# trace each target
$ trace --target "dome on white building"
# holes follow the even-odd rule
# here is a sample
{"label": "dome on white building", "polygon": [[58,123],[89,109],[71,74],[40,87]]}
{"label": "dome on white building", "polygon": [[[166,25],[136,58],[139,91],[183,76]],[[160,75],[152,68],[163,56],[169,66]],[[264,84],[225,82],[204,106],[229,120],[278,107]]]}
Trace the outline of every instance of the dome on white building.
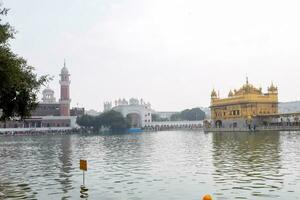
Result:
{"label": "dome on white building", "polygon": [[42,102],[45,103],[56,103],[56,100],[54,96],[54,92],[48,85],[47,88],[45,88],[42,92],[43,97],[42,98]]}

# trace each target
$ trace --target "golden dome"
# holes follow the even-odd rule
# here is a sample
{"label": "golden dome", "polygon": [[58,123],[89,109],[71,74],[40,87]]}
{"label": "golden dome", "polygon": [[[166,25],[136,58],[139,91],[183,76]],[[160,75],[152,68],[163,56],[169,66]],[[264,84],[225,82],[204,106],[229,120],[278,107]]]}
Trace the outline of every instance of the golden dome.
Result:
{"label": "golden dome", "polygon": [[247,77],[246,81],[246,85],[245,83],[239,90],[234,93],[237,95],[252,94],[262,94],[261,88],[258,89],[251,84],[249,82]]}

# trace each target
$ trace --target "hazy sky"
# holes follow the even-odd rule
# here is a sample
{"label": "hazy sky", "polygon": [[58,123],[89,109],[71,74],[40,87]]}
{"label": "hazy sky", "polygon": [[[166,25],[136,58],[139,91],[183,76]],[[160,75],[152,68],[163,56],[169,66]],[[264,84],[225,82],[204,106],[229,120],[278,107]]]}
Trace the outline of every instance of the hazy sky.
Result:
{"label": "hazy sky", "polygon": [[58,75],[63,64],[64,57],[67,61],[67,66],[71,74],[71,88],[72,106],[78,105],[102,111],[104,101],[113,100],[120,97],[124,98],[136,97],[151,102],[153,108],[157,110],[171,111],[200,106],[208,106],[210,101],[210,94],[213,87],[220,91],[221,96],[227,96],[229,90],[240,87],[245,81],[245,76],[249,75],[249,81],[265,91],[272,81],[279,86],[280,101],[290,101],[300,99],[300,93],[298,87],[300,83],[300,22],[299,1],[253,0],[115,0],[4,0],[3,5],[11,9],[7,19],[18,31],[16,38],[12,43],[12,47],[16,52],[28,60],[29,64],[35,66],[38,74],[48,74],[57,76],[49,85],[55,90],[57,99],[59,95]]}

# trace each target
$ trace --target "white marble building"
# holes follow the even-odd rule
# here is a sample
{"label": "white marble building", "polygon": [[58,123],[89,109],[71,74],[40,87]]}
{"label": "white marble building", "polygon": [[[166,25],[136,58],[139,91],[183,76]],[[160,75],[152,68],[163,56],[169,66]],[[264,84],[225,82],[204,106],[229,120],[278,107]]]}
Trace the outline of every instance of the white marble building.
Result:
{"label": "white marble building", "polygon": [[[133,98],[129,99],[129,101],[123,98],[124,99],[119,99],[114,101],[115,106],[111,108],[111,109],[121,113],[125,118],[129,118],[131,125],[131,127],[139,128],[144,127],[146,123],[148,123],[152,122],[152,114],[153,110],[151,109],[151,105],[150,103],[146,103],[143,99],[137,100],[139,99]],[[104,110],[106,111],[110,110],[111,102],[105,102],[104,105]]]}

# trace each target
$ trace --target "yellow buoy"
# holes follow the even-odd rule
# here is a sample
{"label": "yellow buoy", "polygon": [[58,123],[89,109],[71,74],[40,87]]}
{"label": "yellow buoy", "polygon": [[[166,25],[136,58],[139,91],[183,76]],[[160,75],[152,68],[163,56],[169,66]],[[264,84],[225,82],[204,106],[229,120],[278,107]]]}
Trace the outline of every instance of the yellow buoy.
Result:
{"label": "yellow buoy", "polygon": [[203,196],[202,200],[212,200],[212,196],[208,194],[207,194]]}

